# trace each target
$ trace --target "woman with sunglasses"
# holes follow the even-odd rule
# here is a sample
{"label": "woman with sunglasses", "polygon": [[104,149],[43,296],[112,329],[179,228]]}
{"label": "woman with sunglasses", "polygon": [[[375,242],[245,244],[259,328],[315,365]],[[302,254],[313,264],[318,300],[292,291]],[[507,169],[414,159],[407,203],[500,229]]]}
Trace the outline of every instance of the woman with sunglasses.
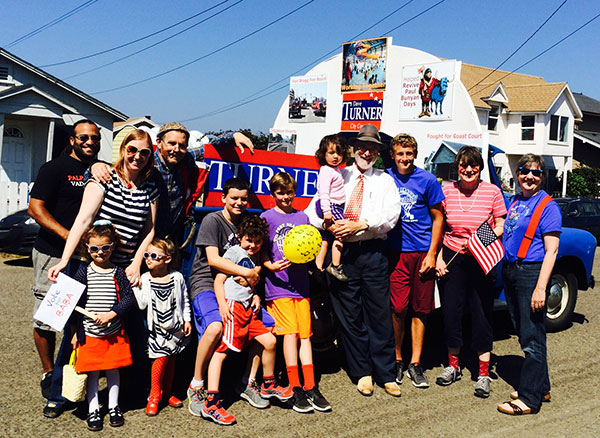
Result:
{"label": "woman with sunglasses", "polygon": [[459,352],[463,345],[462,321],[466,306],[470,309],[472,332],[471,348],[478,353],[479,363],[478,379],[474,389],[475,396],[483,398],[489,397],[491,382],[489,375],[489,366],[493,341],[493,335],[491,322],[493,306],[493,286],[496,276],[496,267],[486,275],[467,247],[467,242],[471,236],[484,222],[488,222],[497,236],[502,235],[504,220],[506,213],[503,195],[497,186],[480,180],[484,164],[481,154],[477,148],[470,146],[463,146],[457,154],[454,162],[459,178],[457,182],[445,185],[443,189],[445,199],[442,203],[445,219],[445,229],[442,249],[438,255],[436,270],[440,279],[439,284],[441,295],[446,343],[448,350],[449,364],[437,378],[436,383],[442,386],[448,386],[463,377],[459,364]]}
{"label": "woman with sunglasses", "polygon": [[548,372],[545,323],[546,303],[549,282],[557,255],[562,223],[561,209],[541,187],[544,180],[544,159],[538,155],[526,154],[517,163],[516,175],[522,194],[516,196],[515,200],[509,209],[508,218],[505,223],[503,240],[505,255],[502,271],[506,299],[513,324],[516,330],[525,358],[522,366],[518,390],[511,394],[512,401],[505,402],[497,407],[500,412],[510,415],[519,415],[537,413],[543,401],[550,401],[550,384]]}
{"label": "woman with sunglasses", "polygon": [[120,157],[112,168],[109,183],[102,183],[90,178],[86,183],[81,207],[67,238],[61,261],[49,270],[49,278],[54,281],[60,271],[64,269],[75,250],[83,234],[94,219],[108,220],[115,225],[120,238],[119,245],[112,257],[112,261],[118,266],[124,268],[128,278],[134,287],[138,285],[144,250],[153,239],[158,191],[152,178],[153,166],[152,140],[147,132],[140,130],[134,130],[125,137],[120,146]]}

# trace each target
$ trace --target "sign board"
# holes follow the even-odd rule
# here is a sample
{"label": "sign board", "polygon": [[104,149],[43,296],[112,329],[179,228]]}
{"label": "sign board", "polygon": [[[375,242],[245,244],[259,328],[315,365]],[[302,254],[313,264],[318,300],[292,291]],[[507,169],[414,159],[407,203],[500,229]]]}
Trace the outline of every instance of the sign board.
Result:
{"label": "sign board", "polygon": [[383,92],[362,92],[358,93],[345,93],[343,97],[342,112],[341,131],[360,131],[362,125],[371,124],[380,129],[381,122],[383,111]]}
{"label": "sign board", "polygon": [[302,210],[306,207],[317,192],[317,177],[320,166],[314,156],[300,155],[273,151],[255,150],[253,155],[246,149],[243,154],[237,148],[227,147],[215,147],[211,145],[205,145],[205,162],[210,165],[210,170],[206,185],[205,206],[222,207],[221,195],[224,182],[228,179],[234,177],[238,177],[250,182],[252,189],[249,202],[249,208],[260,208],[265,209],[274,207],[275,203],[269,192],[269,182],[275,173],[282,171],[289,173],[297,181],[297,193],[293,204],[296,209]]}
{"label": "sign board", "polygon": [[341,93],[356,91],[371,90],[385,90],[386,86],[386,71],[387,49],[391,39],[386,37],[367,39],[344,43],[342,47],[342,76]]}
{"label": "sign board", "polygon": [[63,273],[59,273],[57,280],[50,288],[43,300],[33,318],[48,325],[57,331],[62,331],[86,287]]}

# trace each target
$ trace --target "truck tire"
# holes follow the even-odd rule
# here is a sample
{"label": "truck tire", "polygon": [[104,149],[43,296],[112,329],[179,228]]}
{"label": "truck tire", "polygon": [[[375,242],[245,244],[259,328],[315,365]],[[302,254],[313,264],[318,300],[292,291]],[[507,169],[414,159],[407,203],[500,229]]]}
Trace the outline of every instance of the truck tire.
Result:
{"label": "truck tire", "polygon": [[548,332],[555,332],[563,330],[570,326],[577,299],[577,279],[573,273],[569,273],[558,271],[552,274],[551,280],[550,292],[547,299],[546,328]]}

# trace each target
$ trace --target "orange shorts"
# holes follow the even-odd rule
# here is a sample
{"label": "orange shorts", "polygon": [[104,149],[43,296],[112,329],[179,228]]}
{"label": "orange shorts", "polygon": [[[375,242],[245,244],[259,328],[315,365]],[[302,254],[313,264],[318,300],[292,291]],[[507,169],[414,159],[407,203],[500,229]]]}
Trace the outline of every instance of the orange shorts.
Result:
{"label": "orange shorts", "polygon": [[75,369],[76,373],[115,369],[131,365],[132,359],[129,343],[129,339],[126,334],[117,333],[104,337],[94,337],[86,336],[85,344],[78,347]]}
{"label": "orange shorts", "polygon": [[299,338],[304,339],[308,338],[312,335],[311,326],[311,317],[310,302],[309,298],[279,298],[267,303],[267,310],[275,319],[274,333],[277,335],[294,334],[298,334]]}
{"label": "orange shorts", "polygon": [[240,303],[230,299],[226,299],[233,317],[223,326],[223,337],[221,343],[215,351],[224,353],[229,349],[236,352],[240,352],[249,340],[266,333],[270,333],[270,330],[266,328],[262,321],[258,317],[251,307],[247,309]]}

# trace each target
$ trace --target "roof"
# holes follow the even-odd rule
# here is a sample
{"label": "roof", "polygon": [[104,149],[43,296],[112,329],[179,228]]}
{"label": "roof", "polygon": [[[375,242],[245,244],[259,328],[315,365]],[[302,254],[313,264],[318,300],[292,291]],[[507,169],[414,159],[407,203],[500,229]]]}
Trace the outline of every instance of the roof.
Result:
{"label": "roof", "polygon": [[49,94],[30,84],[27,84],[9,88],[0,92],[0,100],[8,99],[10,97],[25,93],[32,92],[39,95],[60,106],[70,112],[76,112],[77,110],[73,107],[60,100]]}
{"label": "roof", "polygon": [[136,126],[142,125],[146,125],[150,127],[159,127],[160,125],[156,123],[147,117],[137,117],[133,118],[129,118],[126,120],[119,122],[115,122],[112,129],[117,130],[127,125]]}
{"label": "roof", "polygon": [[27,62],[2,48],[0,48],[0,55],[28,70],[53,83],[59,87],[65,89],[84,100],[92,104],[113,115],[116,119],[123,120],[127,119],[126,115],[96,99],[80,90],[72,86],[50,74]]}
{"label": "roof", "polygon": [[573,93],[574,97],[582,112],[593,113],[600,115],[600,101],[592,98],[581,93]]}
{"label": "roof", "polygon": [[573,131],[573,132],[575,137],[582,141],[582,142],[590,144],[600,149],[600,132],[576,130]]}
{"label": "roof", "polygon": [[[506,94],[508,101],[505,105],[507,112],[547,112],[563,90],[568,87],[567,82],[548,83],[542,77],[504,71],[463,63],[461,71],[461,80],[469,93],[475,107],[489,109],[490,105],[485,101],[497,88],[498,84],[502,84],[502,88]],[[484,78],[483,83],[475,85]]]}

